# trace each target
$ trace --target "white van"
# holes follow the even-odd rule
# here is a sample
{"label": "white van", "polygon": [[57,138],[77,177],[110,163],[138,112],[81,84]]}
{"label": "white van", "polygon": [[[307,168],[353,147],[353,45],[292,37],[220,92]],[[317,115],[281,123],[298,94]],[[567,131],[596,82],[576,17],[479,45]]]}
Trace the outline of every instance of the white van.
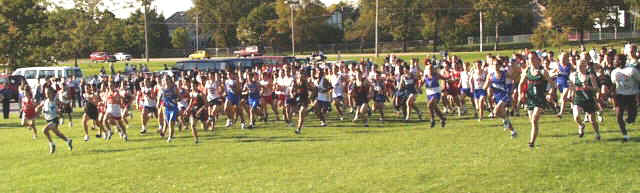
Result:
{"label": "white van", "polygon": [[26,68],[22,68],[16,69],[13,73],[13,75],[23,75],[30,87],[35,88],[37,82],[40,77],[43,84],[48,77],[63,78],[70,78],[74,76],[78,79],[82,78],[83,74],[80,68],[76,67],[30,67]]}

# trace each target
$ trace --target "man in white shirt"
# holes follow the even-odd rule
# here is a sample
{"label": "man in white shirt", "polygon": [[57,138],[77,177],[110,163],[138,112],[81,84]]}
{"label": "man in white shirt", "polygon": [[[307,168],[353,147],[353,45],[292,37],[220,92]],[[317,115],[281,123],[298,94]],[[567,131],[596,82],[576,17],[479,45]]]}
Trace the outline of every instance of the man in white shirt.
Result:
{"label": "man in white shirt", "polygon": [[623,118],[624,112],[628,111],[628,116],[625,123],[634,123],[637,112],[636,105],[636,96],[640,91],[639,87],[640,83],[640,72],[634,67],[626,66],[627,59],[625,55],[621,54],[614,57],[614,63],[616,67],[611,73],[611,77],[615,92],[615,108],[617,121],[623,135],[623,142],[629,141],[629,139]]}

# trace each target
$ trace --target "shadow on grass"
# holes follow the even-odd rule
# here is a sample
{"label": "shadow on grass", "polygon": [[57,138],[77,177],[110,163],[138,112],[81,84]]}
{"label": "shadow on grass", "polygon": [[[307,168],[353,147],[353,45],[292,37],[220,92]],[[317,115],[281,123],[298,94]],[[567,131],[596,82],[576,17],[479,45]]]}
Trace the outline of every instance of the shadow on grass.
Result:
{"label": "shadow on grass", "polygon": [[265,142],[311,142],[330,141],[329,137],[302,137],[282,136],[274,136],[270,137],[252,137],[244,138],[236,140],[236,142],[243,143]]}
{"label": "shadow on grass", "polygon": [[141,150],[149,150],[153,149],[170,148],[174,148],[179,147],[181,146],[171,145],[162,145],[158,146],[149,146],[132,148],[114,149],[97,149],[89,150],[89,152],[94,153],[112,153],[123,152]]}
{"label": "shadow on grass", "polygon": [[386,133],[397,132],[400,130],[355,130],[351,131],[345,131],[345,133],[354,134],[369,134]]}
{"label": "shadow on grass", "polygon": [[0,123],[0,129],[15,129],[22,128],[22,127],[19,122],[19,120],[15,121],[17,122],[5,123]]}

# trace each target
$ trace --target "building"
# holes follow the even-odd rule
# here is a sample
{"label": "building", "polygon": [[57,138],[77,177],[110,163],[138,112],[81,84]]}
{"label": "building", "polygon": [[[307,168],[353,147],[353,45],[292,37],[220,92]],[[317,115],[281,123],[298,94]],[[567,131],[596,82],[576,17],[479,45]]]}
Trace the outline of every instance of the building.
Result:
{"label": "building", "polygon": [[[187,31],[190,42],[186,49],[195,50],[196,46],[196,23],[195,18],[190,17],[186,12],[182,11],[181,12],[177,12],[172,15],[166,19],[164,23],[167,25],[169,33],[170,38],[173,31],[179,28],[183,28]],[[211,36],[206,34],[201,33],[198,34],[199,38],[198,44],[199,44],[198,48],[200,49],[208,47],[209,41],[211,38]]]}

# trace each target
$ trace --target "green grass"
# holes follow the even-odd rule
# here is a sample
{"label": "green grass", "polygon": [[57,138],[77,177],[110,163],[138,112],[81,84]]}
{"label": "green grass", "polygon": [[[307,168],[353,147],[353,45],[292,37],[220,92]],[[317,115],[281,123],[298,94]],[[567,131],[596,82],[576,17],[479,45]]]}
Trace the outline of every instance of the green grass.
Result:
{"label": "green grass", "polygon": [[[611,112],[606,112],[606,120],[601,126],[603,141],[594,141],[591,127],[587,126],[587,136],[582,139],[577,137],[577,127],[566,114],[563,120],[547,113],[541,120],[539,146],[535,149],[528,149],[529,125],[525,117],[513,117],[513,123],[520,134],[520,138],[510,139],[508,132],[503,131],[500,120],[486,120],[478,123],[467,115],[461,118],[451,116],[446,128],[428,128],[428,122],[410,122],[390,121],[383,123],[374,120],[367,129],[359,123],[335,121],[334,113],[328,127],[319,127],[319,122],[312,113],[308,116],[303,136],[293,135],[293,129],[280,122],[258,123],[256,130],[240,130],[237,124],[231,128],[222,128],[224,119],[217,124],[219,130],[215,133],[200,131],[201,144],[194,145],[188,132],[180,132],[176,141],[169,144],[155,134],[139,135],[140,119],[137,111],[130,127],[130,142],[124,144],[117,136],[110,142],[93,138],[88,142],[82,142],[82,131],[79,120],[81,109],[76,109],[73,129],[66,124],[60,129],[74,140],[74,151],[70,153],[61,140],[54,139],[58,146],[58,153],[49,156],[47,142],[41,134],[37,140],[32,140],[29,130],[19,126],[15,113],[9,120],[0,120],[0,166],[0,192],[355,192],[577,192],[640,192],[637,182],[640,178],[638,146],[640,142],[638,123],[630,126],[631,143],[621,144],[621,135]],[[108,64],[87,64],[80,64],[86,74],[97,73],[102,65],[108,69]],[[153,70],[162,69],[163,62],[155,62],[149,66]],[[472,59],[482,57],[477,52],[460,56]],[[418,98],[420,107],[424,110],[424,95]],[[151,121],[149,128],[154,128],[158,125]],[[124,68],[120,62],[115,68]],[[40,118],[38,128],[44,125]]]}
{"label": "green grass", "polygon": [[[140,122],[137,111],[130,127],[130,142],[122,143],[117,136],[110,142],[93,138],[88,142],[82,142],[81,126],[69,127],[66,123],[61,128],[64,133],[74,139],[74,151],[70,152],[61,140],[57,139],[58,153],[49,156],[46,140],[41,134],[37,140],[32,140],[29,130],[18,126],[16,117],[0,121],[1,152],[0,192],[581,192],[640,192],[637,182],[640,177],[638,145],[640,141],[637,126],[631,126],[632,142],[621,144],[621,136],[610,112],[605,115],[607,119],[602,127],[603,141],[595,141],[590,126],[584,139],[577,138],[577,127],[569,118],[559,119],[547,114],[541,120],[541,136],[536,149],[527,148],[529,125],[525,117],[514,117],[514,125],[522,136],[511,140],[508,133],[502,130],[500,120],[475,121],[468,116],[461,118],[451,116],[446,128],[428,128],[428,122],[407,123],[396,121],[380,122],[372,120],[369,128],[362,127],[360,123],[343,122],[332,120],[329,127],[319,127],[319,121],[311,114],[301,137],[293,134],[293,129],[280,122],[259,123],[256,130],[241,130],[237,127],[220,129],[215,133],[201,131],[201,144],[194,145],[188,132],[180,132],[176,141],[169,144],[155,134],[139,135]],[[224,118],[216,126],[222,128]],[[43,126],[43,120],[38,120],[39,128]],[[73,125],[81,125],[78,118]],[[157,127],[154,121],[149,128]],[[82,113],[77,109],[75,115]],[[377,114],[372,117],[377,120]]]}

